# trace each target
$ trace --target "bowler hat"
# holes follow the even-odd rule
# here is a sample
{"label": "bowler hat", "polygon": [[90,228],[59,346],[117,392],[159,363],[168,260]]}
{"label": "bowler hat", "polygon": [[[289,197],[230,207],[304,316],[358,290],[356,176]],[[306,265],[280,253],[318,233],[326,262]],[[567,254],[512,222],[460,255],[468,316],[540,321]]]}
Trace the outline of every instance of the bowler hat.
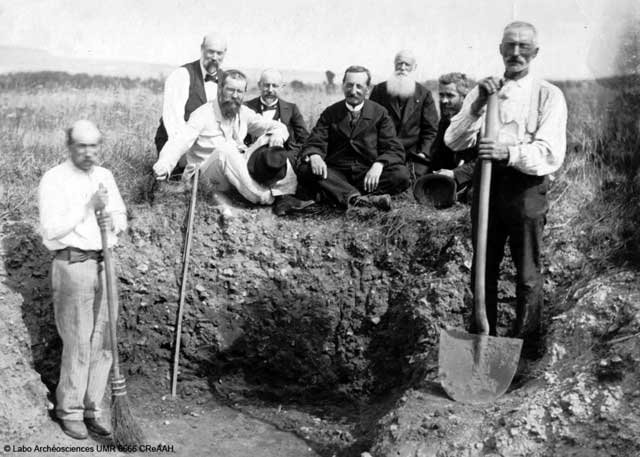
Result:
{"label": "bowler hat", "polygon": [[429,204],[439,209],[451,207],[455,202],[457,187],[455,179],[441,174],[434,173],[423,176],[415,182],[413,190],[414,196],[417,201],[422,204]]}
{"label": "bowler hat", "polygon": [[287,157],[285,154],[285,149],[281,147],[271,147],[267,145],[263,145],[252,153],[247,163],[248,170],[250,175],[254,180],[263,185],[268,186],[282,179],[286,176],[287,166]]}

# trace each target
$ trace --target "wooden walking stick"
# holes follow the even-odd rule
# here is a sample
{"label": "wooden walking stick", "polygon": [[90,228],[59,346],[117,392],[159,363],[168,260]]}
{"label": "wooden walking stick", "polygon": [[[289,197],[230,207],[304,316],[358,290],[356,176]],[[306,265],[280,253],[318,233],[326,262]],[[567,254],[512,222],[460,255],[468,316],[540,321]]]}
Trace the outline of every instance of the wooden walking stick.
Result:
{"label": "wooden walking stick", "polygon": [[180,287],[179,304],[176,325],[176,334],[175,341],[174,358],[172,376],[171,393],[172,397],[176,397],[178,370],[179,372],[179,359],[181,342],[182,322],[188,275],[189,258],[192,239],[193,224],[194,220],[199,174],[199,168],[196,168],[193,180],[192,192],[190,204],[188,212],[188,217],[185,244],[184,242],[183,260],[182,277]]}
{"label": "wooden walking stick", "polygon": [[[107,299],[108,304],[111,342],[111,348],[113,356],[111,389],[112,389],[111,413],[112,435],[115,445],[127,449],[144,444],[144,436],[138,424],[131,414],[127,394],[125,380],[120,371],[117,343],[117,331],[118,297],[116,286],[113,275],[113,267],[110,250],[108,244],[107,231],[105,225],[99,223],[101,238],[105,272]],[[103,216],[99,210],[95,215],[99,218]]]}

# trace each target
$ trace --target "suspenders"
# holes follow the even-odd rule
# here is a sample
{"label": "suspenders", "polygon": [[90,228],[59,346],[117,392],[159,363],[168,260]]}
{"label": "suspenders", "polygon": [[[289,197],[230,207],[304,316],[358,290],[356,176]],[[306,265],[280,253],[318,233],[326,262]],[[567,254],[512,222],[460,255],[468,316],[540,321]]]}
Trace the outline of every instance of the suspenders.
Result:
{"label": "suspenders", "polygon": [[531,94],[531,98],[528,116],[527,119],[526,131],[534,135],[537,130],[539,122],[540,104],[541,98],[540,94],[541,90],[541,84],[540,80],[534,78],[532,82]]}

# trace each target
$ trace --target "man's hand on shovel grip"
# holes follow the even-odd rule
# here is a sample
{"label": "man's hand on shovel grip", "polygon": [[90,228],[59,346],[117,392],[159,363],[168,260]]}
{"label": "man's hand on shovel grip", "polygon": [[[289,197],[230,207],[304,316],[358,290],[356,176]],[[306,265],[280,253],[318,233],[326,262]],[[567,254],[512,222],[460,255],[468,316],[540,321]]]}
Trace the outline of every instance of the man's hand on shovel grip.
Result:
{"label": "man's hand on shovel grip", "polygon": [[478,144],[478,159],[490,160],[498,162],[508,162],[509,158],[509,151],[507,145],[488,138],[481,138]]}
{"label": "man's hand on shovel grip", "polygon": [[481,111],[486,105],[488,101],[490,95],[494,94],[500,90],[503,84],[503,80],[493,76],[491,76],[478,81],[478,96],[473,103],[471,107],[472,112],[479,116]]}

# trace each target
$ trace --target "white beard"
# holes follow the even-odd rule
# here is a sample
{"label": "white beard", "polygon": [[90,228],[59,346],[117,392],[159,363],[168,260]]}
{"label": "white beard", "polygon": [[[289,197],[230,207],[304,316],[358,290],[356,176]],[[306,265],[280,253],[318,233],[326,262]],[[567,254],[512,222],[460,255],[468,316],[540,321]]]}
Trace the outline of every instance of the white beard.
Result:
{"label": "white beard", "polygon": [[387,80],[387,89],[388,93],[392,96],[396,96],[402,98],[408,98],[414,95],[415,91],[415,85],[416,81],[415,76],[411,73],[407,75],[403,75],[395,73]]}

